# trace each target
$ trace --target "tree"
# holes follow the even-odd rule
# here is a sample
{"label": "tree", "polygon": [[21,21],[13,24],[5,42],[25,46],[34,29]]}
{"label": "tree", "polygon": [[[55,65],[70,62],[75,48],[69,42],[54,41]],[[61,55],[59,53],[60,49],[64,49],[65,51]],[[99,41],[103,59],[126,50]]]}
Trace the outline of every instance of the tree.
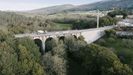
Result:
{"label": "tree", "polygon": [[5,42],[3,41],[10,42],[11,41],[13,37],[12,34],[8,33],[10,32],[5,32],[1,30],[0,31],[0,42]]}
{"label": "tree", "polygon": [[17,64],[17,53],[16,55],[15,51],[11,46],[10,48],[10,44],[9,46],[6,42],[2,42],[1,44],[0,42],[0,75],[16,75],[17,69],[16,70]]}
{"label": "tree", "polygon": [[73,25],[73,29],[81,29],[94,28],[96,27],[96,20],[94,18],[93,20],[85,19],[81,20],[83,19],[74,21]]}
{"label": "tree", "polygon": [[66,51],[62,42],[58,42],[58,45],[53,47],[51,51],[47,52],[44,56],[44,60],[43,60],[45,68],[47,75],[67,75],[66,71],[67,73],[67,55]]}
{"label": "tree", "polygon": [[16,42],[17,49],[18,59],[18,69],[17,74],[20,75],[24,75],[28,74],[33,75],[44,75],[45,73],[44,72],[44,68],[42,67],[41,58],[40,59],[41,55],[39,51],[39,47],[38,49],[37,45],[35,45],[34,41],[31,40],[27,38],[24,38],[16,40],[17,44]]}
{"label": "tree", "polygon": [[108,26],[113,25],[117,23],[117,20],[116,19],[109,16],[105,16],[101,18],[100,19],[100,26]]}
{"label": "tree", "polygon": [[19,55],[18,60],[18,73],[19,75],[30,74],[30,70],[33,70],[31,69],[33,65],[33,63],[34,63],[32,58],[30,56],[29,50],[28,52],[27,50],[24,46],[20,45],[18,45],[19,52],[18,53],[18,57]]}
{"label": "tree", "polygon": [[83,61],[83,63],[82,63],[84,67],[88,70],[88,74],[91,75],[132,75],[132,71],[126,64],[122,64],[117,56],[110,50],[104,47],[101,47],[97,45],[93,44],[91,45],[87,45],[87,46],[83,48],[84,49],[80,51],[81,56]]}
{"label": "tree", "polygon": [[20,44],[26,48],[29,52],[31,56],[31,58],[33,58],[36,62],[40,62],[41,53],[40,53],[39,49],[33,40],[32,40],[28,38],[23,38],[19,39],[16,39],[16,43],[15,43],[17,47],[19,44]]}
{"label": "tree", "polygon": [[116,10],[111,12],[110,13],[109,11],[108,16],[113,17],[115,17],[117,15],[123,15],[123,19],[124,19],[128,16],[128,12],[125,10]]}
{"label": "tree", "polygon": [[52,38],[48,38],[45,43],[45,52],[51,51],[52,49],[58,45],[58,40],[56,40]]}

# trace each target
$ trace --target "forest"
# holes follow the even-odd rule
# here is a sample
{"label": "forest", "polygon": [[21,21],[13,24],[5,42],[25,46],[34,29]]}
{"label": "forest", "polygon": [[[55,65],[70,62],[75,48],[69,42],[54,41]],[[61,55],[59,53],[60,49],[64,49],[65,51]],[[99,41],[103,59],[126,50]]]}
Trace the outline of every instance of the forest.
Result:
{"label": "forest", "polygon": [[[95,16],[85,15],[80,15],[78,14],[71,16],[71,14],[64,15],[60,14],[53,15],[47,16],[41,16],[43,17],[38,16],[30,17],[16,13],[12,12],[2,12],[1,10],[0,15],[0,75],[133,75],[133,42],[132,38],[118,37],[120,36],[116,35],[117,29],[114,29],[105,31],[105,35],[102,38],[91,44],[86,44],[88,43],[84,41],[84,37],[82,36],[77,37],[73,36],[63,37],[56,39],[50,38],[47,42],[46,40],[45,54],[41,54],[39,48],[35,42],[35,41],[27,37],[23,38],[15,38],[14,34],[27,33],[36,33],[37,30],[40,30],[55,31],[73,29],[73,30],[78,29],[84,29],[95,28],[96,26],[96,18]],[[100,17],[100,27],[116,24],[119,19],[115,19],[117,18],[110,16],[112,15],[106,15],[108,16]]]}
{"label": "forest", "polygon": [[74,75],[72,74],[81,75],[128,75],[132,75],[133,73],[133,67],[132,63],[133,59],[132,45],[133,41],[130,39],[124,39],[118,38],[116,34],[115,36],[114,30],[108,30],[103,38],[100,39],[96,42],[92,44],[87,44],[82,36],[76,38],[73,36],[66,37],[56,40],[58,39],[50,39],[50,40],[46,42],[46,50],[47,52],[43,55],[42,56],[38,48],[34,41],[28,38],[15,39],[14,36],[11,35],[7,33],[5,33],[1,31],[0,34],[1,35],[0,40],[0,60],[1,58],[0,65],[1,75],[36,75]]}

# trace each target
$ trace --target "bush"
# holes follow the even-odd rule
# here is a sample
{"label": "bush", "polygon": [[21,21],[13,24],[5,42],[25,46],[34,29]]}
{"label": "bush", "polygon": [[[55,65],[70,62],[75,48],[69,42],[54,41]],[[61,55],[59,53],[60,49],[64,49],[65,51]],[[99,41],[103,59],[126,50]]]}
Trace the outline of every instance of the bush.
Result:
{"label": "bush", "polygon": [[103,39],[99,39],[97,43],[100,45],[105,46],[106,45],[106,41]]}
{"label": "bush", "polygon": [[132,50],[128,50],[127,48],[127,50],[125,49],[123,50],[121,50],[117,51],[117,54],[121,61],[122,62],[129,65],[129,67],[131,67],[133,71],[133,51]]}
{"label": "bush", "polygon": [[52,38],[48,38],[45,43],[45,52],[49,52],[50,51],[55,47],[58,45],[58,40]]}
{"label": "bush", "polygon": [[111,37],[107,39],[109,40],[108,41],[111,43],[115,42],[115,39]]}
{"label": "bush", "polygon": [[79,40],[84,41],[85,38],[83,36],[79,36],[78,39]]}
{"label": "bush", "polygon": [[111,30],[105,30],[105,33],[107,37],[110,37],[115,38],[116,37],[115,33],[116,35],[116,31],[113,29],[109,29]]}
{"label": "bush", "polygon": [[122,39],[123,48],[124,47],[129,48],[133,48],[133,40],[127,39]]}

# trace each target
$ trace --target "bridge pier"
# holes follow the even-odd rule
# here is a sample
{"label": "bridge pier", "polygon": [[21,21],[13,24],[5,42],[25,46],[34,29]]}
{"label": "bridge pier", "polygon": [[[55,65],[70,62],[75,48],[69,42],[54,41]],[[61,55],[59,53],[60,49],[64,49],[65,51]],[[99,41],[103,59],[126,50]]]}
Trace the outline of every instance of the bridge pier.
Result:
{"label": "bridge pier", "polygon": [[47,40],[42,40],[42,47],[43,51],[42,49],[42,54],[46,53],[45,52],[45,41]]}

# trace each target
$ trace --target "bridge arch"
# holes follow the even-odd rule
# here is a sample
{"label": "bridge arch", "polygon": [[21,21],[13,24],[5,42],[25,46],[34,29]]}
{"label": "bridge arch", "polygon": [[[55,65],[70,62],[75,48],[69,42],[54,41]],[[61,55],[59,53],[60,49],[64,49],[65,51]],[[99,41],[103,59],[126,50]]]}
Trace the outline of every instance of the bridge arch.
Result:
{"label": "bridge arch", "polygon": [[35,44],[39,47],[39,51],[41,52],[42,55],[44,53],[43,44],[42,40],[38,39],[34,39]]}
{"label": "bridge arch", "polygon": [[62,36],[58,37],[60,42],[60,40],[64,41],[65,40],[65,36]]}
{"label": "bridge arch", "polygon": [[52,50],[52,46],[53,42],[55,39],[51,37],[50,37],[46,39],[45,42],[45,52],[48,52]]}
{"label": "bridge arch", "polygon": [[79,38],[75,35],[72,36],[76,39],[77,39]]}

